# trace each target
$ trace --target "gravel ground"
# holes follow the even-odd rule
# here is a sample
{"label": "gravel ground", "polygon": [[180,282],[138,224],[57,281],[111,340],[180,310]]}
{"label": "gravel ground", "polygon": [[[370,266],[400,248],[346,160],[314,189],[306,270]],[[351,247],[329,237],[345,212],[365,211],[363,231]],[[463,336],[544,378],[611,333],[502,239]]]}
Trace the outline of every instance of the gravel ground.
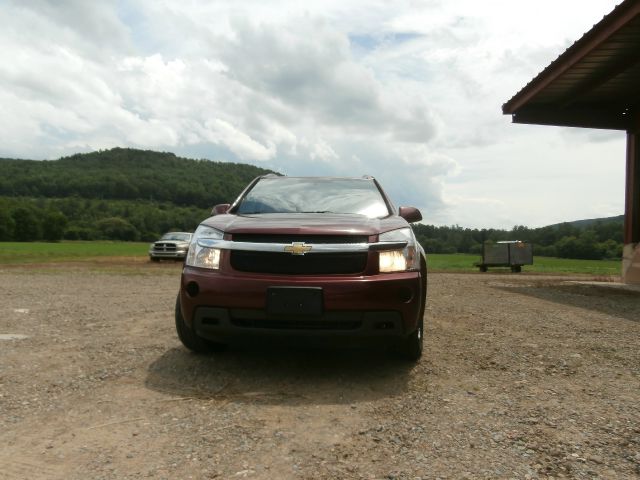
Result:
{"label": "gravel ground", "polygon": [[640,293],[567,282],[570,278],[512,274],[430,274],[425,355],[415,366],[382,352],[367,351],[236,348],[222,354],[198,357],[180,346],[173,327],[173,307],[179,281],[179,264],[129,266],[0,267],[0,479],[188,479],[311,479],[640,478],[640,350]]}

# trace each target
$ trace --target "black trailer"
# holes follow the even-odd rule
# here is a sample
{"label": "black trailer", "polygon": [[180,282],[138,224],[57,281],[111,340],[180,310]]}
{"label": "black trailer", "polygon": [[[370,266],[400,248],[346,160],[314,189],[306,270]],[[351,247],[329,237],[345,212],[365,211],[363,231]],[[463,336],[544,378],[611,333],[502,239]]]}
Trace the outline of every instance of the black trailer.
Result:
{"label": "black trailer", "polygon": [[519,241],[501,241],[496,243],[486,242],[483,246],[482,261],[475,264],[479,268],[481,272],[486,272],[489,267],[510,267],[512,272],[521,272],[522,265],[533,265],[533,253],[531,244]]}

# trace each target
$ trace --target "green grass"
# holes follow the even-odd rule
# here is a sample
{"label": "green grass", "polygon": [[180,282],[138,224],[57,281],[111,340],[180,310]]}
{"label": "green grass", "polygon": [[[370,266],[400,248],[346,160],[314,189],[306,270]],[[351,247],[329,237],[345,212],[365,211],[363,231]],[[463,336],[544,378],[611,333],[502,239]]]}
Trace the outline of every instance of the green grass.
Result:
{"label": "green grass", "polygon": [[[584,260],[534,256],[534,264],[523,266],[522,272],[557,274],[580,274],[602,276],[620,275],[621,269],[621,260]],[[429,271],[480,271],[473,264],[480,261],[480,255],[462,254],[428,254]],[[509,271],[509,269],[497,268],[490,268],[488,272]]]}
{"label": "green grass", "polygon": [[138,257],[147,255],[148,243],[136,242],[93,241],[89,242],[77,241],[65,241],[57,243],[31,242],[0,242],[0,264],[23,264],[86,261],[98,258],[113,257]]}
{"label": "green grass", "polygon": [[622,265],[622,260],[590,260],[568,259],[549,257],[534,257],[534,265],[523,267],[523,270],[542,273],[574,273],[594,275],[615,276],[621,275]]}
{"label": "green grass", "polygon": [[479,261],[480,259],[478,255],[461,254],[427,254],[428,271],[464,271],[477,270],[473,265],[474,263]]}

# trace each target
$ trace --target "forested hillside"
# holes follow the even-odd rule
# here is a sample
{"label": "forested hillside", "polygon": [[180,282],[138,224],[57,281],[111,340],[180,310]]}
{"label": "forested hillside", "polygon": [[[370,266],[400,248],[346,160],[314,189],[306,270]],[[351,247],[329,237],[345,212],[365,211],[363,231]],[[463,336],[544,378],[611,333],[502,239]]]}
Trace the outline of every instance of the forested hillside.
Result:
{"label": "forested hillside", "polygon": [[0,196],[57,198],[74,197],[95,199],[146,200],[210,209],[213,204],[230,202],[252,178],[269,171],[251,165],[186,159],[178,157],[173,154],[131,149],[115,148],[110,150],[70,156],[52,161],[43,161],[0,159]]}
{"label": "forested hillside", "polygon": [[115,148],[110,150],[70,156],[51,161],[0,159],[0,241],[16,240],[20,241],[72,239],[87,239],[152,240],[165,231],[173,229],[192,231],[200,221],[208,216],[213,204],[231,202],[253,178],[270,171],[249,165],[180,158],[173,154],[131,149]]}

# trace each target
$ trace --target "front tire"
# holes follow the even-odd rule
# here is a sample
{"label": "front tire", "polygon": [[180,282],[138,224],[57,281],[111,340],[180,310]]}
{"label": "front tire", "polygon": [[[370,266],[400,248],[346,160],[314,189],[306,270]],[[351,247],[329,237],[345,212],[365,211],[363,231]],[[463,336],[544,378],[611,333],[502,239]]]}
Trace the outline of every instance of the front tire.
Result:
{"label": "front tire", "polygon": [[183,345],[190,350],[196,353],[207,353],[213,351],[219,351],[224,349],[226,345],[211,342],[197,335],[195,331],[185,323],[180,306],[180,300],[179,295],[177,296],[175,310],[175,322],[177,334]]}
{"label": "front tire", "polygon": [[427,268],[425,260],[421,261],[421,272],[422,284],[421,288],[422,292],[422,301],[416,330],[403,340],[400,349],[401,355],[406,359],[412,362],[416,362],[421,358],[423,351],[424,321],[427,297]]}

